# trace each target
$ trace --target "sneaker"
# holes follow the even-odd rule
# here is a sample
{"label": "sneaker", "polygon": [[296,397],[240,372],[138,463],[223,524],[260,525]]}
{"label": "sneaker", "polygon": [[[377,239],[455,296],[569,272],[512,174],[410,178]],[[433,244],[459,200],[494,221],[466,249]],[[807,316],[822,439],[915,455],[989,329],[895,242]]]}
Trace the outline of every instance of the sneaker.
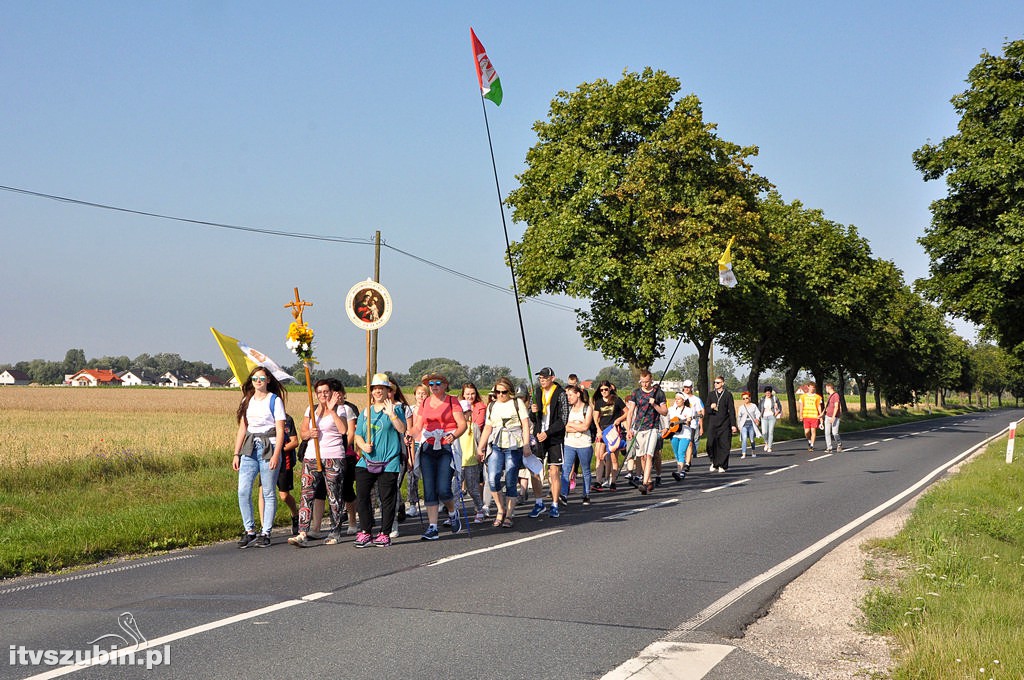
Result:
{"label": "sneaker", "polygon": [[390,539],[395,539],[399,537],[399,530],[395,527],[388,535]]}
{"label": "sneaker", "polygon": [[453,534],[457,534],[461,532],[463,527],[462,524],[462,520],[458,510],[456,509],[454,513],[450,514],[449,518],[450,522],[451,531]]}
{"label": "sneaker", "polygon": [[588,506],[591,504],[590,497],[586,495],[584,495],[582,499],[582,505],[584,506]]}
{"label": "sneaker", "polygon": [[357,535],[359,532],[357,527],[353,526],[348,526],[346,530],[346,535]]}
{"label": "sneaker", "polygon": [[842,445],[840,442],[838,445],[837,443],[836,451],[837,453],[841,453],[842,451]]}
{"label": "sneaker", "polygon": [[741,459],[745,459],[747,456],[745,452],[741,453]]}
{"label": "sneaker", "polygon": [[389,536],[383,533],[379,533],[373,541],[373,545],[376,547],[391,547],[391,540]]}
{"label": "sneaker", "polygon": [[752,458],[756,458],[757,456],[757,454],[756,453],[752,453],[751,456]]}
{"label": "sneaker", "polygon": [[251,534],[243,532],[241,537],[237,544],[238,548],[243,549],[250,546],[255,540],[257,536],[256,532]]}
{"label": "sneaker", "polygon": [[439,536],[438,530],[436,526],[429,526],[421,537],[421,540],[432,541],[438,540]]}
{"label": "sneaker", "polygon": [[646,496],[649,491],[649,487],[652,486],[648,484],[644,484],[641,482],[637,487],[641,494]]}
{"label": "sneaker", "polygon": [[[324,541],[324,545],[335,545],[341,542],[341,534],[337,532],[332,531],[327,537]],[[357,533],[358,536],[358,530]]]}
{"label": "sneaker", "polygon": [[298,535],[293,536],[288,539],[288,543],[292,545],[300,548],[309,546],[309,542],[305,533],[300,532]]}
{"label": "sneaker", "polygon": [[477,524],[481,524],[486,520],[486,516],[484,512],[480,511],[476,513],[474,518],[473,523]]}
{"label": "sneaker", "polygon": [[539,502],[534,505],[533,509],[529,513],[528,517],[532,518],[536,518],[540,516],[545,510],[545,506],[543,502]]}
{"label": "sneaker", "polygon": [[671,473],[673,478],[678,482],[682,481],[683,478],[681,474],[677,471]]}
{"label": "sneaker", "polygon": [[363,532],[361,531],[357,533],[354,545],[357,548],[361,548],[369,546],[373,541],[372,536],[367,532]]}
{"label": "sneaker", "polygon": [[609,491],[616,491],[617,489],[616,485],[613,481],[608,488]]}
{"label": "sneaker", "polygon": [[812,444],[808,443],[808,451],[812,452],[814,451],[814,447]]}
{"label": "sneaker", "polygon": [[270,547],[271,544],[270,537],[266,534],[261,533],[256,535],[255,539],[251,543],[254,547],[261,548]]}
{"label": "sneaker", "polygon": [[418,506],[414,504],[409,504],[406,510],[406,517],[418,517],[420,513]]}
{"label": "sneaker", "polygon": [[685,473],[686,472],[689,472],[691,467],[691,464],[687,463],[688,464],[685,464],[683,469]]}
{"label": "sneaker", "polygon": [[712,464],[710,467],[709,472],[715,472],[717,471],[717,467],[716,466]]}
{"label": "sneaker", "polygon": [[636,475],[632,475],[627,478],[627,482],[635,488],[639,488],[641,485],[641,481]]}
{"label": "sneaker", "polygon": [[294,537],[299,535],[299,518],[293,515],[291,520],[292,536]]}
{"label": "sneaker", "polygon": [[722,467],[718,467],[717,470],[718,473],[724,473],[726,472],[726,468]]}
{"label": "sneaker", "polygon": [[656,476],[654,482],[654,486],[659,487],[662,485],[662,481],[660,476]]}
{"label": "sneaker", "polygon": [[592,487],[592,491],[595,492],[602,492],[606,490],[608,488],[602,483],[597,483]]}
{"label": "sneaker", "polygon": [[451,518],[450,516],[442,522],[442,525],[446,527],[450,527],[451,525]]}
{"label": "sneaker", "polygon": [[568,505],[569,503],[567,496],[563,494],[559,494],[559,502],[564,505]]}
{"label": "sneaker", "polygon": [[559,509],[557,505],[552,505],[549,510],[549,516],[552,518],[557,518],[560,516]]}

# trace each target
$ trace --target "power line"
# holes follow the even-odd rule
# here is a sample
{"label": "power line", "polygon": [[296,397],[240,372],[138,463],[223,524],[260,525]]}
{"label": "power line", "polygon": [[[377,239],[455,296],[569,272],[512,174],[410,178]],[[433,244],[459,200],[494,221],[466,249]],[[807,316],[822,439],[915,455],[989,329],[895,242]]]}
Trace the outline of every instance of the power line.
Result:
{"label": "power line", "polygon": [[[0,185],[0,190],[75,205],[210,227],[259,234],[318,241],[362,245],[374,245],[375,239],[368,237],[363,238],[351,237],[329,236],[239,225],[169,215],[127,208],[7,186]],[[409,258],[479,285],[510,295],[515,294],[507,288],[478,278],[396,247],[382,240],[381,245]],[[524,300],[564,311],[576,313],[575,308],[552,301],[536,298],[528,298]]]}

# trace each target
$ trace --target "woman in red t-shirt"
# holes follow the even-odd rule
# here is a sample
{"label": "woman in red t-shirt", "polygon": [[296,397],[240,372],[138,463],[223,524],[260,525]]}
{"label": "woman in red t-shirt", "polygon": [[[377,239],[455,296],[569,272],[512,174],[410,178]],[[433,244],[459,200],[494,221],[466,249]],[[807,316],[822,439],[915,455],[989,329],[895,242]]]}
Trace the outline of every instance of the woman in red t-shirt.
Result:
{"label": "woman in red t-shirt", "polygon": [[466,431],[467,424],[458,399],[447,394],[449,383],[445,376],[433,373],[423,377],[421,382],[429,388],[430,394],[415,415],[414,430],[421,433],[422,439],[419,450],[419,459],[424,488],[423,496],[428,516],[429,525],[421,540],[437,540],[439,536],[437,526],[439,502],[444,504],[449,513],[452,533],[460,533],[462,526],[462,520],[455,508],[452,486],[454,457],[452,445],[454,441]]}

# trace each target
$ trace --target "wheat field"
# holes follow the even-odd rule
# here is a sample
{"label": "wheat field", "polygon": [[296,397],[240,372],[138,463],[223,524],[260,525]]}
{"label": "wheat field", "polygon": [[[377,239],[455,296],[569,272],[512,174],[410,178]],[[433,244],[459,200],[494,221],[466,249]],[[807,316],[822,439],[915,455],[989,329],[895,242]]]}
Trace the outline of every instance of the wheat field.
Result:
{"label": "wheat field", "polygon": [[[237,428],[234,414],[240,398],[239,390],[171,388],[114,388],[0,386],[0,441],[4,441],[5,455],[0,458],[0,467],[42,465],[91,457],[159,457],[189,454],[205,457],[220,453],[228,464]],[[299,423],[309,400],[303,390],[286,394],[286,411]],[[358,408],[365,403],[365,394],[352,394],[349,398]]]}

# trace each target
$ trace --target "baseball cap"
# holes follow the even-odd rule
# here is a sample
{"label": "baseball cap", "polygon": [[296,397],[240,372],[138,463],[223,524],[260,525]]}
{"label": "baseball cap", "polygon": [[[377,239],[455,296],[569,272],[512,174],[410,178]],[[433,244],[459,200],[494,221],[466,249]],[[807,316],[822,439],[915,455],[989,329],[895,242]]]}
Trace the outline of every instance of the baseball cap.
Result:
{"label": "baseball cap", "polygon": [[689,379],[687,379],[682,383],[682,387],[693,387],[693,381]]}
{"label": "baseball cap", "polygon": [[545,367],[535,374],[536,376],[543,377],[547,378],[554,377],[555,374],[552,368],[548,367]]}

